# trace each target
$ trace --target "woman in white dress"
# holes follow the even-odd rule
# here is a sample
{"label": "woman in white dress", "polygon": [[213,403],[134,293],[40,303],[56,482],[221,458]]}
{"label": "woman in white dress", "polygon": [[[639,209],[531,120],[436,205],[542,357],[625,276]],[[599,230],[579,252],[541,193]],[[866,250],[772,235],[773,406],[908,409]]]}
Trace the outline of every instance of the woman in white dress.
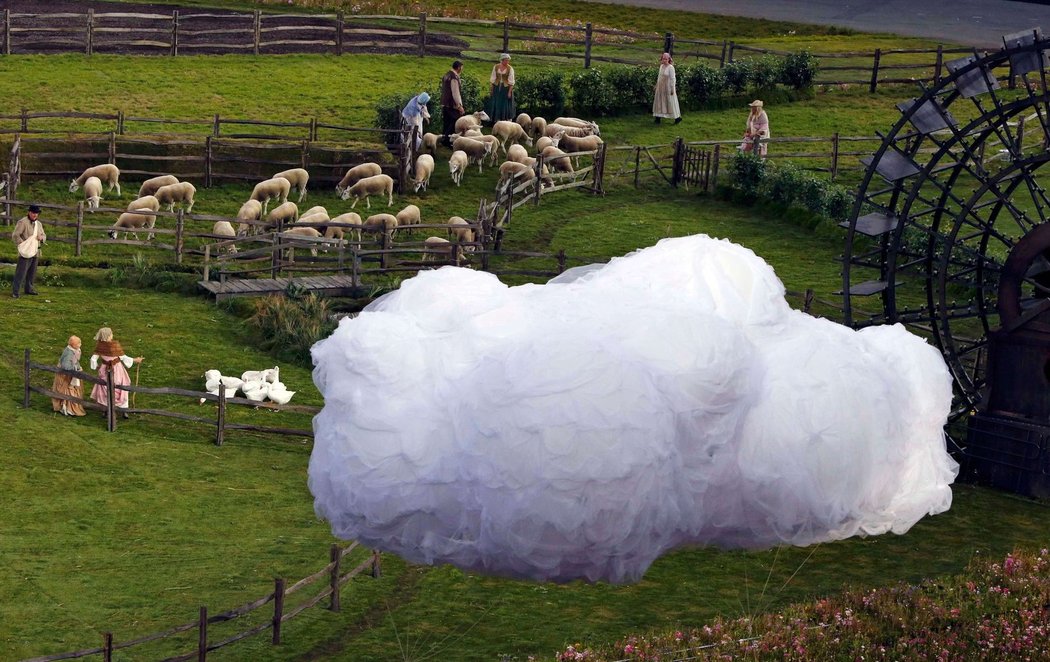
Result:
{"label": "woman in white dress", "polygon": [[676,91],[676,74],[670,54],[665,52],[661,57],[661,62],[654,94],[653,113],[656,123],[660,123],[662,118],[673,119],[675,124],[681,123],[681,115],[679,103]]}

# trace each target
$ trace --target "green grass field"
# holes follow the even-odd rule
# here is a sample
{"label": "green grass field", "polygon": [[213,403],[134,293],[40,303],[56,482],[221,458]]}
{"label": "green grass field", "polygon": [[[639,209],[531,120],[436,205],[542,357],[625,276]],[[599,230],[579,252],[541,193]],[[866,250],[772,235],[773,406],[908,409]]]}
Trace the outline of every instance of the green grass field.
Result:
{"label": "green grass field", "polygon": [[[9,572],[0,586],[0,658],[15,659],[101,645],[101,632],[112,631],[118,642],[195,620],[201,604],[214,613],[243,604],[272,590],[274,576],[296,580],[327,564],[331,533],[314,515],[306,481],[309,441],[233,432],[216,448],[210,426],[144,416],[121,422],[111,435],[97,411],[77,420],[53,414],[46,398],[34,394],[30,410],[22,409],[22,349],[43,363],[56,361],[69,333],[78,333],[89,350],[97,327],[111,325],[129,353],[144,356],[140,384],[201,389],[208,368],[232,372],[269,367],[278,359],[256,348],[257,340],[241,316],[200,297],[121,287],[93,264],[125,264],[136,252],[161,262],[167,254],[119,247],[95,247],[78,262],[65,244],[46,247],[38,297],[0,298],[0,419],[8,423],[0,487],[12,505],[0,511],[0,556]],[[682,549],[659,560],[640,583],[632,586],[539,584],[475,576],[446,567],[414,567],[386,554],[383,578],[359,577],[344,590],[340,614],[313,607],[284,626],[284,644],[271,648],[267,632],[211,654],[210,659],[477,660],[548,658],[568,643],[608,641],[630,633],[700,624],[709,618],[757,613],[849,586],[879,586],[960,571],[975,554],[1000,555],[1014,547],[1046,545],[1050,511],[1042,504],[975,487],[957,486],[952,511],[920,522],[909,534],[754,552]],[[378,97],[434,83],[448,64],[444,59],[397,56],[329,56],[132,58],[67,56],[0,57],[0,115],[30,110],[74,110],[172,118],[251,117],[369,125]],[[636,190],[627,179],[613,182],[605,198],[567,191],[517,211],[505,247],[604,260],[673,236],[702,232],[742,243],[770,262],[791,293],[811,288],[823,299],[839,287],[840,237],[807,230],[775,210],[739,206],[651,181]],[[873,96],[852,87],[769,108],[774,135],[870,135],[897,120],[896,102],[916,94],[912,89],[886,88]],[[615,144],[666,144],[679,135],[694,141],[738,138],[747,109],[734,107],[688,114],[680,126],[656,125],[644,114],[603,121],[602,134]],[[603,11],[600,21],[652,30],[675,22],[712,38],[758,39],[758,22],[543,0],[532,11],[566,19]],[[440,163],[430,193],[400,197],[395,204],[418,203],[426,219],[473,214],[481,197],[491,197],[496,174],[471,172],[457,190]],[[880,36],[827,34],[817,28],[765,26],[788,44],[913,43]],[[247,195],[247,185],[199,189],[195,212],[231,215]],[[298,393],[293,403],[322,404],[305,364],[281,360],[282,380]],[[193,631],[174,641],[117,653],[116,660],[156,659],[194,648]],[[68,203],[76,199],[61,181],[31,181],[18,190],[22,198]],[[310,425],[306,416],[248,409],[236,412],[236,421],[293,427]],[[213,405],[157,398],[150,403],[210,416]],[[306,202],[346,211],[331,191],[312,190]],[[237,623],[214,625],[212,641],[236,632]],[[10,285],[11,266],[1,266],[0,294]],[[0,262],[13,261],[14,248],[0,242]],[[132,199],[128,184],[121,199],[106,199],[107,206]]]}

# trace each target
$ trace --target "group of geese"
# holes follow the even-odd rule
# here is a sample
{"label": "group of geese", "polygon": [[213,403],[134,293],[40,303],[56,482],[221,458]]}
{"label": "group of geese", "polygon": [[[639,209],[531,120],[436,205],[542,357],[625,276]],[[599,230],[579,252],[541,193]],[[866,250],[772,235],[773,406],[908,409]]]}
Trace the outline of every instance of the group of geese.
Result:
{"label": "group of geese", "polygon": [[[237,392],[241,391],[246,399],[256,402],[261,402],[267,399],[279,405],[287,404],[296,391],[289,391],[279,378],[279,366],[260,371],[245,371],[240,378],[231,376],[223,376],[219,370],[212,369],[204,373],[206,390],[209,394],[218,395],[220,388],[224,389],[226,398],[236,397]],[[202,398],[199,402],[203,403],[207,400]]]}

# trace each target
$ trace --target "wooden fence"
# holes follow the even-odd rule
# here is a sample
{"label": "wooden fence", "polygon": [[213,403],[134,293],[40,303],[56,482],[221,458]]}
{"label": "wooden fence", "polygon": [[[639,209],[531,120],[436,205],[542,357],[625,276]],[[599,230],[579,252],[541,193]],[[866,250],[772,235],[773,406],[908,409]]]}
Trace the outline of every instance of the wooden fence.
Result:
{"label": "wooden fence", "polygon": [[[205,12],[182,9],[170,13],[100,12],[89,9],[86,13],[21,13],[4,10],[0,53],[53,53],[57,52],[110,53],[136,52],[171,55],[209,53],[251,53],[320,52],[337,54],[382,51],[490,60],[493,53],[506,52],[591,66],[597,62],[652,65],[663,51],[672,52],[679,61],[705,60],[722,67],[743,57],[788,54],[779,50],[725,40],[717,41],[675,35],[673,31],[644,32],[603,28],[589,22],[572,25],[537,24],[514,21],[436,17],[423,13],[414,16],[334,14],[273,14],[261,12]],[[899,49],[815,54],[821,73],[819,84],[864,84],[874,91],[879,84],[939,79],[946,55],[972,53],[974,49],[938,47],[934,49]]]}
{"label": "wooden fence", "polygon": [[[328,598],[327,610],[337,612],[341,610],[341,591],[352,579],[369,570],[373,578],[381,577],[381,559],[378,551],[373,550],[365,560],[346,572],[342,571],[345,558],[360,546],[355,542],[345,547],[335,544],[331,545],[329,552],[330,561],[326,566],[288,586],[284,578],[275,578],[273,591],[241,606],[216,614],[210,614],[207,606],[201,606],[195,619],[164,630],[125,641],[116,641],[112,632],[104,632],[102,646],[35,657],[22,662],[54,662],[60,660],[100,656],[106,662],[112,661],[114,652],[130,649],[138,649],[130,653],[139,659],[156,659],[156,654],[151,655],[141,649],[148,644],[174,638],[183,633],[196,634],[196,643],[191,651],[165,658],[166,662],[181,662],[195,659],[202,662],[207,659],[209,653],[271,629],[271,645],[281,644],[283,624]],[[212,627],[231,622],[244,622],[254,615],[259,622],[247,628],[216,641],[212,640]],[[290,597],[319,582],[325,582],[326,586],[293,606],[288,604]],[[272,612],[261,616],[260,608],[272,603]]]}
{"label": "wooden fence", "polygon": [[[308,414],[320,413],[320,407],[301,405],[280,405],[269,402],[258,402],[244,398],[227,397],[224,389],[219,389],[218,395],[186,389],[166,387],[147,387],[135,385],[113,385],[111,370],[105,380],[86,372],[68,371],[56,366],[33,362],[29,350],[25,348],[23,366],[23,406],[28,409],[31,404],[31,393],[37,393],[51,398],[76,402],[89,409],[102,411],[106,415],[107,431],[114,432],[117,428],[117,411],[132,414],[147,414],[203,424],[215,428],[215,445],[222,446],[227,430],[252,431],[260,433],[313,438],[313,429],[301,429],[233,423],[226,419],[229,406],[260,407],[275,411]],[[105,386],[107,391],[107,403],[103,406],[90,399],[79,399],[57,393],[46,387],[33,385],[33,370],[47,374],[62,374],[77,378],[85,383]],[[172,396],[195,402],[217,402],[217,407],[214,419],[184,412],[155,408],[134,406],[134,396],[140,393],[149,396]],[[128,392],[130,408],[119,408],[115,406],[114,394],[117,390]]]}

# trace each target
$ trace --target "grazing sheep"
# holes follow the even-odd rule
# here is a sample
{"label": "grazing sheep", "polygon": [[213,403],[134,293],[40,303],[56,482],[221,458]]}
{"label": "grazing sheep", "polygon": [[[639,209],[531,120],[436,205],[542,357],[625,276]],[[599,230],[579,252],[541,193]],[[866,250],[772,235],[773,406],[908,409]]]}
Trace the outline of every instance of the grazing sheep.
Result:
{"label": "grazing sheep", "polygon": [[279,199],[281,204],[286,203],[290,191],[291,185],[287,179],[282,177],[268,179],[258,183],[254,188],[252,193],[249,199],[259,201],[262,205],[262,215],[267,213],[268,204],[271,199]]}
{"label": "grazing sheep", "polygon": [[463,132],[459,137],[468,137],[477,138],[484,135],[482,131],[478,128],[472,128],[474,129],[469,129]]}
{"label": "grazing sheep", "polygon": [[[325,223],[331,219],[327,210],[324,206],[318,205],[300,213],[297,223],[300,224],[312,223],[316,224]],[[323,228],[319,228],[319,231],[323,232]]]}
{"label": "grazing sheep", "polygon": [[392,206],[393,186],[393,179],[389,176],[384,174],[380,174],[359,180],[352,186],[344,190],[340,199],[347,200],[353,197],[355,202],[351,205],[352,210],[363,196],[366,201],[366,205],[370,210],[370,202],[369,197],[372,195],[380,195],[384,193],[388,196],[388,206]]}
{"label": "grazing sheep", "polygon": [[[129,233],[133,235],[137,242],[138,238],[137,231],[145,229],[152,230],[154,226],[156,217],[149,213],[125,212],[120,215],[109,233],[110,238],[116,239],[119,231],[123,230],[126,241]],[[149,232],[147,241],[152,240],[153,236],[153,232]]]}
{"label": "grazing sheep", "polygon": [[398,219],[394,215],[387,213],[381,213],[367,217],[362,224],[365,230],[382,232],[387,239],[391,239],[398,226]]}
{"label": "grazing sheep", "polygon": [[[360,242],[362,220],[359,214],[355,212],[348,212],[331,219],[325,230],[324,235],[328,239],[335,238],[342,240],[346,230],[350,230],[356,233],[357,242]],[[353,228],[348,228],[342,227],[336,224],[354,225],[359,227]]]}
{"label": "grazing sheep", "polygon": [[99,178],[94,176],[86,179],[83,185],[83,194],[86,201],[88,210],[93,211],[99,208],[101,199],[102,189],[102,183]]}
{"label": "grazing sheep", "polygon": [[489,155],[493,149],[493,143],[481,141],[470,138],[461,137],[455,140],[452,147],[456,151],[462,151],[466,153],[471,163],[477,163],[479,167],[479,173],[482,173],[482,165],[485,157]]}
{"label": "grazing sheep", "polygon": [[432,155],[436,154],[436,152],[440,136],[430,132],[424,134],[422,138],[421,151]]}
{"label": "grazing sheep", "polygon": [[250,231],[253,235],[257,230],[258,226],[248,222],[251,221],[257,221],[261,218],[263,211],[263,205],[257,200],[252,199],[244,203],[238,211],[236,218],[240,223],[237,229],[237,234],[242,236],[247,235]]}
{"label": "grazing sheep", "polygon": [[496,193],[504,193],[509,188],[513,188],[517,183],[530,182],[535,179],[535,172],[533,168],[525,164],[512,161],[506,161],[499,167],[500,177],[496,187]]}
{"label": "grazing sheep", "polygon": [[418,206],[414,205],[408,205],[396,214],[397,223],[399,228],[414,225],[418,225],[422,223],[421,218],[421,212]]}
{"label": "grazing sheep", "polygon": [[553,138],[560,131],[564,132],[564,135],[568,136],[581,137],[591,135],[598,135],[595,132],[597,125],[590,127],[571,127],[552,123],[546,126],[545,135]]}
{"label": "grazing sheep", "polygon": [[516,123],[511,121],[504,120],[494,123],[491,134],[499,139],[504,150],[506,153],[507,143],[510,142],[514,143],[524,141],[526,145],[532,145],[533,141],[521,126]]}
{"label": "grazing sheep", "polygon": [[341,195],[345,190],[360,180],[365,178],[382,174],[382,169],[380,165],[373,162],[366,162],[353,167],[349,169],[335,188],[337,193]]}
{"label": "grazing sheep", "polygon": [[180,203],[186,212],[191,212],[194,202],[195,188],[191,183],[183,181],[178,183],[160,187],[154,194],[160,205],[168,204],[168,212],[173,212],[175,203]]}
{"label": "grazing sheep", "polygon": [[[580,137],[576,137],[569,135],[563,136],[560,144],[564,147],[567,153],[583,152],[597,150],[599,146],[603,143],[602,139],[596,135],[592,135]],[[577,168],[579,157],[574,157],[577,162]]]}
{"label": "grazing sheep", "polygon": [[147,180],[141,185],[138,194],[139,199],[148,195],[152,195],[161,187],[167,185],[179,183],[178,178],[172,175],[162,175]]}
{"label": "grazing sheep", "polygon": [[524,164],[529,157],[527,150],[522,145],[514,144],[509,147],[507,154],[507,161],[513,161]]}
{"label": "grazing sheep", "polygon": [[570,158],[565,156],[565,152],[559,148],[554,146],[547,146],[542,152],[545,164],[556,171],[570,173],[574,173],[574,169],[572,164]]}
{"label": "grazing sheep", "polygon": [[103,183],[107,185],[107,190],[113,190],[115,187],[118,198],[121,194],[119,179],[119,169],[114,164],[102,164],[87,168],[80,176],[72,180],[69,189],[70,193],[77,191],[79,187],[84,185],[85,181],[91,177],[97,177]]}
{"label": "grazing sheep", "polygon": [[274,174],[272,178],[283,178],[289,181],[290,186],[289,193],[291,189],[297,189],[299,193],[298,203],[302,201],[306,194],[306,189],[309,179],[309,173],[304,168],[293,168]]}
{"label": "grazing sheep", "polygon": [[160,201],[153,195],[145,195],[134,200],[127,205],[126,211],[136,211],[140,210],[159,211],[160,207]]}
{"label": "grazing sheep", "polygon": [[532,125],[532,118],[528,114],[524,113],[520,113],[514,121],[520,126],[521,126],[525,133],[531,135]]}
{"label": "grazing sheep", "polygon": [[542,117],[534,117],[532,120],[532,128],[531,135],[536,138],[546,135],[547,121]]}
{"label": "grazing sheep", "polygon": [[457,150],[451,154],[449,161],[449,168],[451,177],[455,184],[459,187],[464,173],[469,165],[469,158],[465,151]]}
{"label": "grazing sheep", "polygon": [[459,264],[461,260],[465,261],[466,257],[462,255],[462,249],[443,237],[432,236],[425,239],[423,243],[424,249],[421,261],[425,263],[437,260],[448,261],[452,261],[453,252],[455,252],[455,264]]}
{"label": "grazing sheep", "polygon": [[[311,239],[318,239],[322,238],[322,234],[315,228],[309,227],[292,227],[285,230],[281,235],[295,235],[291,238],[300,237]],[[294,261],[294,247],[289,247],[286,254],[289,261]],[[317,244],[313,243],[310,251],[312,256],[316,257],[318,253]],[[295,204],[289,202],[288,204]]]}
{"label": "grazing sheep", "polygon": [[[450,240],[460,243],[471,243],[475,241],[474,235],[474,231],[466,220],[458,216],[453,216],[448,219],[449,228],[448,232]],[[465,246],[464,251],[473,252],[475,246]]]}
{"label": "grazing sheep", "polygon": [[457,119],[455,126],[455,132],[461,134],[467,130],[473,128],[480,128],[483,122],[491,119],[484,110],[482,110],[468,115],[464,115]]}
{"label": "grazing sheep", "polygon": [[299,217],[299,212],[296,203],[288,201],[279,205],[269,212],[266,218],[266,227],[269,228],[283,227],[285,225],[290,225],[296,221]]}
{"label": "grazing sheep", "polygon": [[422,190],[426,191],[435,166],[434,158],[429,154],[422,154],[416,158],[414,173],[415,192]]}
{"label": "grazing sheep", "polygon": [[553,137],[543,135],[535,141],[534,149],[537,153],[541,153],[546,146],[558,146],[564,133],[565,132],[559,132]]}
{"label": "grazing sheep", "polygon": [[554,124],[574,128],[580,128],[589,130],[590,133],[594,135],[600,135],[600,129],[598,124],[594,122],[572,117],[560,117],[551,122]]}
{"label": "grazing sheep", "polygon": [[[213,224],[212,234],[217,236],[226,237],[230,239],[235,239],[237,234],[230,222],[226,221],[218,221]],[[237,249],[235,244],[233,242],[226,244],[226,250],[230,253],[236,253]]]}
{"label": "grazing sheep", "polygon": [[482,135],[473,139],[491,144],[491,149],[489,153],[489,161],[490,165],[495,165],[496,161],[498,158],[499,152],[503,147],[498,137],[491,135]]}

